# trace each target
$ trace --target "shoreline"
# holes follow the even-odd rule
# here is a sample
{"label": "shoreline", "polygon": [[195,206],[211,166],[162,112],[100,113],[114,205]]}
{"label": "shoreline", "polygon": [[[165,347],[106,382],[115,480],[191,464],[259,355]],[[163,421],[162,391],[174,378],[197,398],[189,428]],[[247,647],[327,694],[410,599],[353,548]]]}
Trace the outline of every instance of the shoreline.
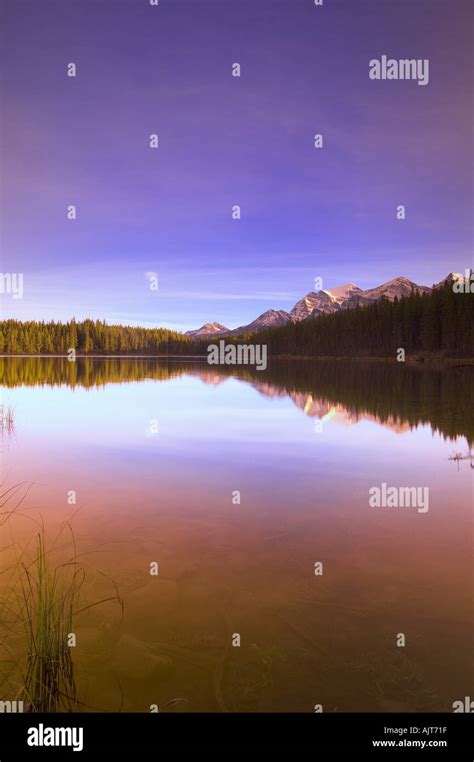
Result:
{"label": "shoreline", "polygon": [[[339,355],[335,356],[322,355],[318,356],[308,355],[276,355],[268,357],[269,360],[302,361],[340,361],[363,362],[384,362],[400,364],[394,357],[356,356]],[[204,354],[200,355],[144,354],[78,354],[75,359],[146,359],[198,361],[207,360],[208,355]],[[417,357],[407,357],[404,362],[405,364],[421,366],[428,365],[463,367],[474,366],[474,358],[441,357],[436,355],[421,355]],[[68,354],[0,354],[0,359],[68,359]]]}

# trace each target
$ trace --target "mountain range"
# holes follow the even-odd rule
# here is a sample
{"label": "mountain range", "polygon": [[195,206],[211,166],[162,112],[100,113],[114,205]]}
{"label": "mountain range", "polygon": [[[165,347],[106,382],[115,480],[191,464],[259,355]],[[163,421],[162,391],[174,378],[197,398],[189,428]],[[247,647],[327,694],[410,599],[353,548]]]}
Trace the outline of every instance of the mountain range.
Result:
{"label": "mountain range", "polygon": [[331,289],[310,292],[297,302],[290,311],[270,309],[263,313],[250,323],[231,329],[217,322],[207,323],[198,329],[187,331],[185,335],[198,339],[200,338],[258,332],[267,328],[283,325],[289,322],[296,322],[321,315],[367,305],[384,297],[391,301],[408,296],[413,292],[421,294],[428,292],[443,285],[446,281],[465,280],[463,275],[456,273],[450,273],[446,278],[431,287],[420,285],[404,277],[398,277],[388,281],[375,288],[363,290],[353,283],[348,283]]}

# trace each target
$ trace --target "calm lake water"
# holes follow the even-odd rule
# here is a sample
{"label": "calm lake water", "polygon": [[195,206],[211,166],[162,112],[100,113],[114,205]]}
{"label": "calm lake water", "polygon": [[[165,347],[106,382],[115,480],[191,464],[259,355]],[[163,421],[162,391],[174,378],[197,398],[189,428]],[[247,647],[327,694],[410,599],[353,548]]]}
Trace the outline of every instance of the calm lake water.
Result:
{"label": "calm lake water", "polygon": [[[73,654],[80,709],[146,711],[155,703],[161,711],[313,711],[318,703],[325,711],[451,711],[453,702],[472,694],[473,661],[472,654],[472,468],[469,459],[449,460],[456,453],[466,456],[474,439],[473,368],[436,370],[376,362],[272,361],[266,371],[210,368],[206,363],[149,359],[3,359],[0,364],[3,412],[10,411],[10,421],[1,427],[2,492],[0,534],[0,595],[6,598],[16,582],[9,566],[20,553],[31,559],[40,519],[51,544],[51,558],[58,564],[73,556],[72,535],[60,527],[68,520],[85,581],[82,587],[85,605],[119,595],[123,603],[109,600],[77,614]],[[381,485],[429,488],[429,510],[423,513],[414,508],[376,508],[369,506],[369,489]],[[21,635],[11,633],[5,616],[0,624],[4,652],[0,673],[0,698],[9,698],[21,679]],[[397,647],[399,633],[405,634],[406,647]],[[158,562],[159,575],[150,575],[151,563]],[[315,574],[315,563],[322,562],[323,574]]]}

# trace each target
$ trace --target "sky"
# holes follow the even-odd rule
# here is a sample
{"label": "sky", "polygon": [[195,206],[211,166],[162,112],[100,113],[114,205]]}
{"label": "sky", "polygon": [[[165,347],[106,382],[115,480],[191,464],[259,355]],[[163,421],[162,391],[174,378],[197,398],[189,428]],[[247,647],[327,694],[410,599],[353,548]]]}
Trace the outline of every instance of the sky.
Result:
{"label": "sky", "polygon": [[[1,293],[1,317],[38,320],[101,319],[111,322],[189,330],[215,320],[232,328],[249,322],[269,308],[288,310],[322,278],[324,289],[351,282],[368,289],[400,274],[426,286],[473,265],[472,118],[473,114],[472,3],[466,0],[326,0],[319,7],[311,0],[160,0],[156,7],[145,0],[1,0],[1,18],[1,273],[23,273],[23,299]],[[412,80],[370,80],[369,60],[382,57],[429,59],[429,82],[425,87]],[[67,219],[67,207],[75,204],[78,218]],[[323,148],[314,148],[314,134],[323,135]],[[232,219],[232,205],[241,207],[241,220]],[[158,149],[150,149],[149,136],[158,134]],[[396,207],[406,207],[406,220],[397,219]],[[76,64],[76,77],[67,77],[67,64]],[[232,77],[232,64],[240,63],[241,77]],[[156,274],[159,288],[151,290],[149,274]]]}

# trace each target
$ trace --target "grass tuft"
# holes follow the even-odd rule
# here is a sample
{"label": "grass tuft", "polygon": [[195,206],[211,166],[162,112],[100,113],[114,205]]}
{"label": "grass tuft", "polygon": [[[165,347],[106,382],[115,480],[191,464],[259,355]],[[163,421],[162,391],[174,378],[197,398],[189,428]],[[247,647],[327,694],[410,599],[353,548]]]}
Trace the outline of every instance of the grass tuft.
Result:
{"label": "grass tuft", "polygon": [[69,639],[74,633],[74,612],[78,608],[80,592],[84,579],[84,573],[74,561],[51,568],[45,548],[44,532],[37,533],[36,556],[31,567],[21,564],[23,573],[21,579],[23,623],[26,631],[27,655],[27,666],[24,690],[33,711],[44,712],[74,711],[77,699],[77,694]]}

